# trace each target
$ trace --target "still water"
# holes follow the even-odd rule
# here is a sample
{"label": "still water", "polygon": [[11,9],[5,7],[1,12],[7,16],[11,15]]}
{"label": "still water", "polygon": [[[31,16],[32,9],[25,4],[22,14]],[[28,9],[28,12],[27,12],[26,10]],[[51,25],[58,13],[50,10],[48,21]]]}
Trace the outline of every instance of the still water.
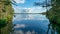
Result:
{"label": "still water", "polygon": [[50,24],[48,18],[46,18],[46,15],[38,14],[14,14],[15,16],[13,18],[13,23],[14,25],[12,34],[47,34],[47,33],[51,34],[52,33],[48,32],[48,25]]}

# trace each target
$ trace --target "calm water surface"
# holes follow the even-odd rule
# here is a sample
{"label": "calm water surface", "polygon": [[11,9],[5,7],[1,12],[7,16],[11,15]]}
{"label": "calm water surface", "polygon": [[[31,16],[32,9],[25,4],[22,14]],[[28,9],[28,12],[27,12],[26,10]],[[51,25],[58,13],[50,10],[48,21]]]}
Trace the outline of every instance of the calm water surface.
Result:
{"label": "calm water surface", "polygon": [[[38,14],[15,14],[14,13],[15,17],[13,17],[13,22],[14,26],[13,29],[13,33],[11,34],[47,34],[48,28],[49,23],[50,25],[48,18],[47,20],[46,15]],[[49,32],[49,34],[50,34],[50,33]]]}

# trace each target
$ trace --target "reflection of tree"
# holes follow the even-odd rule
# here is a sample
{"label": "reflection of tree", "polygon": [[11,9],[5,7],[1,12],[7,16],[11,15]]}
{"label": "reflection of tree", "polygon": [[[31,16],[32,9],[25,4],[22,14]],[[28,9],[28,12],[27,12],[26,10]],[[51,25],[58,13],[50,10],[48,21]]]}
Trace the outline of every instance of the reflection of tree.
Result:
{"label": "reflection of tree", "polygon": [[48,27],[47,34],[51,33],[52,34],[60,34],[60,25],[52,22],[50,20],[50,24],[48,24]]}

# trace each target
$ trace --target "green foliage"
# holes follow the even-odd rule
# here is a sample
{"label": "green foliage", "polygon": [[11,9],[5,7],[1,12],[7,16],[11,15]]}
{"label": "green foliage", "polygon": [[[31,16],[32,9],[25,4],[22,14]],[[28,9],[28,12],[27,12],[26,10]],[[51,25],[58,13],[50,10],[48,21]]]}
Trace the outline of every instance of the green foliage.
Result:
{"label": "green foliage", "polygon": [[7,6],[7,5],[11,5],[12,4],[18,6],[14,3],[17,3],[13,0],[12,1],[10,0],[0,0],[0,2],[1,2],[5,3],[3,4]]}
{"label": "green foliage", "polygon": [[5,19],[0,19],[0,28],[4,27],[5,26],[6,26],[7,21],[6,17]]}
{"label": "green foliage", "polygon": [[52,4],[53,2],[54,4],[51,9],[46,13],[48,14],[46,14],[49,20],[55,23],[56,23],[60,24],[60,0],[52,0]]}
{"label": "green foliage", "polygon": [[9,2],[5,2],[5,5],[9,5],[11,3]]}
{"label": "green foliage", "polygon": [[3,9],[2,10],[3,12],[7,12]]}
{"label": "green foliage", "polygon": [[0,3],[1,7],[0,18],[0,32],[1,30],[0,34],[2,33],[3,34],[10,34],[10,33],[12,29],[11,30],[12,26],[12,20],[13,14],[12,13],[14,12],[12,6],[12,4],[10,0],[6,1],[8,0],[0,0],[1,5]]}
{"label": "green foliage", "polygon": [[4,1],[5,6],[6,5],[10,5],[12,2],[8,0],[6,1]]}
{"label": "green foliage", "polygon": [[59,16],[56,20],[59,25],[60,23],[60,18]]}

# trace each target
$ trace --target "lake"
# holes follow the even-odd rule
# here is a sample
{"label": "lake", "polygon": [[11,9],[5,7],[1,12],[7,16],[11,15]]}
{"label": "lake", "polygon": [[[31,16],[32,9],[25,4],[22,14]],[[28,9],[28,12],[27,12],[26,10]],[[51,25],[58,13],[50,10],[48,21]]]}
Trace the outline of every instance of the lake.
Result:
{"label": "lake", "polygon": [[13,30],[12,34],[52,34],[50,32],[51,30],[48,31],[50,22],[49,23],[49,19],[45,16],[47,15],[37,14],[14,14],[13,21],[14,28],[13,26],[12,30]]}

